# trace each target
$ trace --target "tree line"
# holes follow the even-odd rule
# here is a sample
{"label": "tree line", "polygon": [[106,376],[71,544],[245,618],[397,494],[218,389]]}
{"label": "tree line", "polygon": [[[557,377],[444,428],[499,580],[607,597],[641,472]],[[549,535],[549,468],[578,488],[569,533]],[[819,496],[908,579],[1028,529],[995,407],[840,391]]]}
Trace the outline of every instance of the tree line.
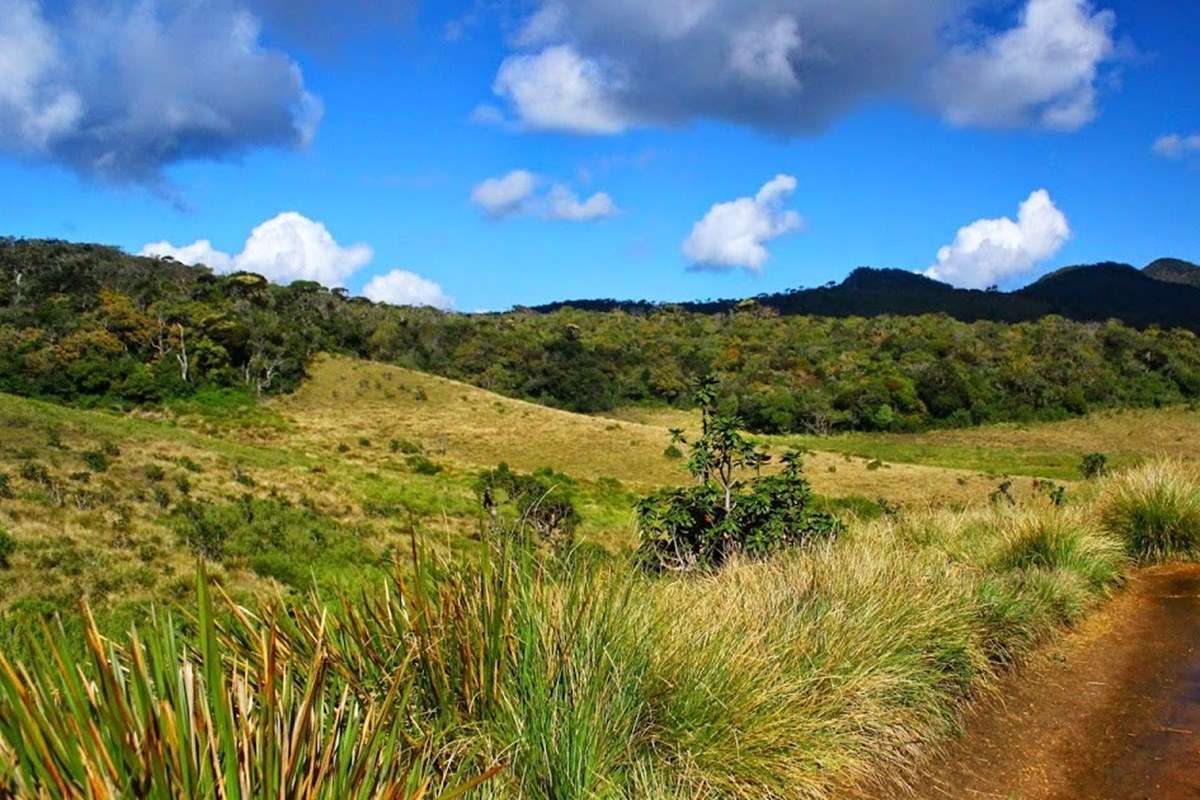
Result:
{"label": "tree line", "polygon": [[207,268],[127,255],[114,248],[43,240],[0,239],[0,391],[85,404],[152,404],[213,388],[231,388],[259,395],[286,392],[298,385],[312,356],[323,350],[373,359],[466,381],[505,394],[579,412],[599,412],[630,404],[692,405],[693,390],[703,375],[717,376],[718,409],[760,432],[903,431],[1001,421],[1064,418],[1097,409],[1191,401],[1200,396],[1200,342],[1188,329],[1133,328],[1118,321],[1076,322],[1052,314],[1029,322],[959,321],[945,314],[862,317],[783,316],[750,300],[720,313],[700,313],[669,306],[601,312],[564,307],[545,314],[528,310],[470,315],[378,304],[308,281],[280,287],[252,274],[217,275]]}

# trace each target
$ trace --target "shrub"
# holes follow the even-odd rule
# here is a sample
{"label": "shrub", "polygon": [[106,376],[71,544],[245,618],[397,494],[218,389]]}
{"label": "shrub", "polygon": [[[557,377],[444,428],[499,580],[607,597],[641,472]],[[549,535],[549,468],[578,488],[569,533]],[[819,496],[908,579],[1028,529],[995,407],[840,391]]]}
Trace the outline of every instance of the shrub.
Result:
{"label": "shrub", "polygon": [[683,452],[675,444],[671,444],[665,449],[663,454],[665,458],[672,460],[677,460],[683,458]]}
{"label": "shrub", "polygon": [[165,479],[166,472],[161,466],[154,464],[146,466],[143,471],[146,478],[153,482],[159,482]]}
{"label": "shrub", "polygon": [[442,466],[437,464],[423,455],[417,454],[407,456],[406,462],[410,470],[417,474],[422,475],[430,476],[439,474],[442,470]]}
{"label": "shrub", "polygon": [[1083,478],[1089,480],[1104,476],[1108,471],[1108,458],[1103,454],[1098,452],[1094,452],[1085,455],[1080,463],[1079,470]]}
{"label": "shrub", "polygon": [[183,468],[194,473],[198,473],[202,471],[202,466],[188,456],[182,456],[176,459],[176,463]]}
{"label": "shrub", "polygon": [[44,486],[48,486],[51,482],[51,478],[48,469],[43,465],[34,461],[28,461],[21,466],[20,475],[25,480]]}
{"label": "shrub", "polygon": [[1107,480],[1100,497],[1100,519],[1107,530],[1124,541],[1130,554],[1143,561],[1149,562],[1200,557],[1200,488],[1194,474],[1178,461],[1159,461],[1113,476]]}
{"label": "shrub", "polygon": [[183,543],[196,555],[204,559],[220,560],[224,555],[224,546],[229,534],[229,529],[224,522],[208,512],[206,508],[195,501],[185,500],[179,504],[173,515],[177,530]]}
{"label": "shrub", "polygon": [[0,528],[0,569],[8,569],[11,565],[11,558],[16,549],[16,542],[13,536],[3,528]]}
{"label": "shrub", "polygon": [[1055,506],[1060,507],[1066,504],[1067,498],[1067,491],[1066,487],[1049,480],[1036,479],[1032,482],[1035,493],[1044,496]]}
{"label": "shrub", "polygon": [[359,446],[363,448],[371,448],[371,442],[368,437],[359,437],[358,442]]}
{"label": "shrub", "polygon": [[348,453],[351,449],[349,445],[343,442],[342,442],[337,445],[337,453]]}
{"label": "shrub", "polygon": [[11,481],[9,475],[5,473],[0,473],[0,499],[12,499],[14,495],[11,485]]}
{"label": "shrub", "polygon": [[165,510],[170,504],[170,495],[167,490],[160,486],[156,486],[154,489],[154,500],[156,505],[161,509]]}
{"label": "shrub", "polygon": [[[784,469],[778,474],[763,477],[759,472],[771,457],[739,432],[737,420],[715,413],[716,388],[713,380],[705,380],[696,396],[702,412],[702,436],[690,445],[689,470],[697,480],[697,486],[663,489],[641,499],[636,506],[641,542],[638,552],[639,563],[652,572],[717,568],[736,553],[762,558],[787,547],[834,536],[841,526],[830,514],[814,509],[812,490],[801,474],[802,455],[794,450],[783,457]],[[681,431],[674,430],[672,443],[688,444]],[[751,471],[754,476],[746,480],[741,474]]]}
{"label": "shrub", "polygon": [[86,466],[91,470],[98,473],[107,471],[110,465],[109,457],[103,450],[96,449],[81,452],[81,458]]}
{"label": "shrub", "polygon": [[120,456],[121,452],[118,446],[114,443],[110,441],[103,441],[99,449],[103,454],[111,458],[116,458]]}
{"label": "shrub", "polygon": [[475,482],[475,491],[482,507],[489,515],[493,529],[520,533],[531,532],[539,541],[561,547],[571,544],[580,518],[565,481],[550,470],[528,475],[512,472],[505,463],[497,468],[484,473]]}
{"label": "shrub", "polygon": [[416,454],[421,452],[421,447],[417,444],[405,439],[391,439],[389,443],[389,450],[393,453]]}

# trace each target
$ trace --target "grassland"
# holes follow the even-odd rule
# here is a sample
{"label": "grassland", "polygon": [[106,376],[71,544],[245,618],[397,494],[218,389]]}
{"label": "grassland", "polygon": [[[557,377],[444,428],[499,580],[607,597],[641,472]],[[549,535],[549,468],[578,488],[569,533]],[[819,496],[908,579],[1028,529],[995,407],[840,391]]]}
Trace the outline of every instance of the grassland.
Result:
{"label": "grassland", "polygon": [[[259,405],[233,394],[213,394],[157,412],[129,415],[74,409],[0,394],[0,527],[15,544],[0,571],[0,656],[25,659],[28,669],[0,662],[0,794],[118,797],[153,782],[165,796],[377,796],[386,785],[408,800],[474,786],[483,798],[829,798],[884,773],[903,779],[915,756],[953,733],[961,711],[1005,669],[1102,600],[1138,561],[1200,555],[1200,483],[1194,463],[1158,462],[1071,490],[1065,507],[1032,490],[1034,476],[1067,477],[1083,453],[1099,449],[1123,465],[1164,453],[1188,456],[1200,437],[1195,415],[1179,409],[1101,416],[1055,425],[809,440],[808,476],[825,497],[885,499],[889,514],[851,521],[841,538],[763,562],[737,561],[714,575],[653,580],[630,569],[619,553],[634,541],[632,501],[647,489],[688,480],[682,463],[665,453],[669,427],[687,427],[687,416],[630,412],[621,419],[580,416],[508,399],[463,384],[393,367],[326,357],[296,394]],[[587,547],[560,561],[488,544],[471,486],[476,474],[503,461],[522,471],[554,470],[583,512],[580,538],[618,556],[600,559]],[[25,624],[80,600],[104,613],[53,635]],[[173,599],[192,611],[179,618],[145,612],[147,599]],[[194,550],[221,552],[205,576],[195,575]],[[276,731],[291,731],[305,746],[287,758]],[[1008,498],[989,503],[1003,474],[1017,476]],[[204,596],[210,579],[229,597],[212,610]],[[421,551],[421,566],[396,567],[393,555]],[[148,730],[163,746],[138,751]]]}
{"label": "grassland", "polygon": [[[159,412],[127,415],[84,410],[0,395],[0,469],[12,498],[0,498],[0,527],[16,542],[9,569],[0,570],[0,608],[20,604],[32,611],[69,607],[82,597],[101,607],[185,595],[191,585],[192,553],[179,542],[208,523],[180,516],[179,507],[190,499],[219,507],[208,522],[239,522],[221,578],[235,591],[256,592],[272,586],[301,587],[313,579],[330,588],[377,578],[393,553],[409,551],[413,535],[453,552],[473,549],[481,525],[471,485],[475,475],[503,461],[518,470],[552,469],[568,483],[582,514],[581,538],[615,552],[636,542],[631,501],[645,490],[688,480],[682,462],[665,454],[669,427],[688,427],[692,417],[681,412],[629,412],[620,419],[589,417],[504,398],[475,387],[403,369],[350,359],[322,358],[298,393],[259,406],[231,393],[212,395]],[[1100,415],[1062,423],[892,436],[861,435],[799,440],[813,451],[805,470],[818,493],[862,509],[877,501],[913,509],[984,505],[1005,475],[1015,476],[1010,491],[1017,500],[1031,496],[1034,476],[1070,479],[1083,452],[1104,451],[1120,466],[1162,453],[1191,457],[1200,438],[1200,415],[1179,408]],[[288,520],[288,530],[262,528],[255,510]],[[319,532],[320,547],[299,541],[296,531]],[[274,542],[274,554],[253,552],[266,540]],[[781,449],[793,439],[772,440]]]}
{"label": "grassland", "polygon": [[[1071,481],[1079,478],[1079,465],[1085,454],[1097,452],[1105,454],[1114,468],[1129,467],[1150,458],[1175,458],[1192,461],[1200,457],[1200,411],[1184,405],[1158,409],[1135,409],[1100,412],[1083,417],[1054,422],[1000,424],[961,429],[948,429],[912,434],[856,433],[825,436],[765,437],[780,445],[793,444],[817,451],[894,464],[922,465],[991,476],[1018,476]],[[628,408],[615,415],[621,420],[661,427],[691,428],[696,424],[695,414],[673,409]]]}
{"label": "grassland", "polygon": [[[28,670],[0,660],[0,786],[22,797],[125,797],[136,787],[154,787],[157,796],[445,797],[468,788],[491,800],[582,798],[744,798],[748,800],[825,800],[886,775],[901,784],[917,757],[952,734],[963,708],[1004,670],[1116,589],[1134,561],[1162,556],[1164,539],[1195,542],[1200,535],[1200,484],[1193,469],[1159,463],[1106,481],[1095,499],[1064,508],[1042,501],[1016,507],[1004,504],[963,511],[919,511],[850,526],[843,538],[762,562],[736,561],[714,575],[653,580],[613,562],[539,560],[519,548],[484,549],[471,566],[426,563],[412,578],[400,572],[391,590],[350,597],[332,608],[316,602],[227,606],[218,623],[202,579],[195,635],[181,634],[160,616],[118,646],[90,629],[87,662],[78,674],[53,633]],[[1151,506],[1153,528],[1129,528]]]}

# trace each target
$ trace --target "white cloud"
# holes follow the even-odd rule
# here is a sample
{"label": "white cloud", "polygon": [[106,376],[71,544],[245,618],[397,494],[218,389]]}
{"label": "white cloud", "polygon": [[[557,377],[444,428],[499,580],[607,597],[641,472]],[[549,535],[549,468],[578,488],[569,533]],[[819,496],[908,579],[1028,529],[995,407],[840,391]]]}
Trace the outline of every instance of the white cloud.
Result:
{"label": "white cloud", "polygon": [[276,282],[285,283],[295,280],[313,280],[329,286],[339,286],[357,270],[372,260],[374,252],[367,244],[357,244],[341,247],[322,223],[311,220],[296,212],[284,212],[254,228],[242,251],[234,260],[234,268],[261,274]]}
{"label": "white cloud", "polygon": [[515,51],[502,63],[492,87],[520,126],[585,134],[609,134],[644,125],[672,126],[703,118],[723,120],[789,135],[817,133],[867,101],[902,99],[933,106],[955,124],[975,126],[1034,125],[1055,129],[1075,129],[1096,116],[1098,69],[1115,54],[1112,12],[1093,10],[1091,0],[1023,0],[1021,16],[1010,30],[982,30],[974,15],[987,5],[976,0],[633,0],[541,0],[511,43]]}
{"label": "white cloud", "polygon": [[187,264],[204,263],[219,272],[244,271],[258,273],[277,283],[286,284],[296,280],[313,280],[328,286],[338,286],[373,258],[373,250],[366,244],[356,244],[346,247],[340,246],[324,225],[295,212],[284,212],[254,228],[240,253],[234,256],[215,249],[208,240],[202,239],[188,245],[177,247],[165,241],[148,244],[141,249],[141,255],[154,256],[168,255]]}
{"label": "white cloud", "polygon": [[579,222],[598,220],[616,216],[621,211],[606,192],[598,192],[583,200],[568,187],[562,184],[554,184],[546,192],[539,192],[538,187],[543,180],[529,171],[518,169],[501,176],[487,179],[478,184],[472,191],[471,201],[493,219],[506,219],[518,216],[535,216],[543,219]]}
{"label": "white cloud", "polygon": [[505,218],[520,212],[524,205],[533,194],[536,186],[536,177],[529,171],[517,169],[510,172],[503,176],[486,179],[474,188],[471,195],[471,202],[478,206],[489,216],[495,218]]}
{"label": "white cloud", "polygon": [[1042,189],[1032,193],[1021,205],[1016,222],[1009,218],[982,219],[960,229],[953,243],[940,249],[937,263],[925,272],[926,276],[966,288],[984,288],[1025,272],[1059,252],[1072,235],[1066,216],[1056,207],[1047,191]]}
{"label": "white cloud", "polygon": [[1185,135],[1171,134],[1159,138],[1154,142],[1153,150],[1159,156],[1170,159],[1182,159],[1189,155],[1200,154],[1200,134]]}
{"label": "white cloud", "polygon": [[546,217],[550,219],[573,221],[586,221],[609,218],[618,214],[619,210],[609,195],[604,192],[597,192],[582,202],[568,187],[561,185],[554,185],[546,197]]}
{"label": "white cloud", "polygon": [[430,306],[443,309],[450,309],[453,305],[453,299],[447,296],[440,285],[411,272],[397,269],[375,277],[364,286],[363,295],[374,301],[398,305]]}
{"label": "white cloud", "polygon": [[742,268],[758,273],[770,256],[765,244],[781,236],[800,230],[803,224],[797,211],[782,208],[783,203],[795,191],[797,184],[795,177],[780,174],[764,185],[754,197],[745,197],[714,205],[704,217],[694,225],[690,235],[683,244],[683,254],[697,266],[716,269]]}
{"label": "white cloud", "polygon": [[230,159],[254,147],[301,147],[313,137],[322,113],[321,102],[306,90],[299,66],[285,54],[261,46],[258,20],[234,0],[122,0],[103,4],[80,0],[44,5],[36,0],[0,0],[0,149],[19,157],[61,164],[85,176],[120,182],[161,184],[163,167],[186,159]]}
{"label": "white cloud", "polygon": [[1115,16],[1111,11],[1095,11],[1088,0],[1029,0],[1017,27],[991,37],[977,45],[955,48],[935,71],[933,90],[936,101],[951,124],[965,126],[1002,127],[1032,125],[1059,130],[1075,130],[1092,121],[1096,115],[1097,81],[1100,65],[1115,54],[1113,35]]}
{"label": "white cloud", "polygon": [[581,133],[615,133],[627,127],[629,120],[617,107],[611,95],[618,85],[617,79],[603,69],[597,61],[582,57],[571,47],[561,45],[548,48],[537,54],[511,56],[502,63],[494,83],[494,92],[512,104],[522,122],[531,128],[564,130]]}
{"label": "white cloud", "polygon": [[176,247],[166,240],[147,244],[141,250],[138,255],[156,257],[169,257],[184,264],[193,265],[201,264],[209,267],[219,273],[233,272],[233,259],[231,255],[213,247],[209,239],[200,239],[189,245]]}

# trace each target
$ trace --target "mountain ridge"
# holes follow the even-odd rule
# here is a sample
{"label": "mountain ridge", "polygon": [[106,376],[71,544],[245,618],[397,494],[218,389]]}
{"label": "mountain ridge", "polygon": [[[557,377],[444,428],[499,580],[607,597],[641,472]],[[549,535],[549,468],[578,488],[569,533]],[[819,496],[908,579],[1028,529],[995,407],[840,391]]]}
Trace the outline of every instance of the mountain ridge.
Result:
{"label": "mountain ridge", "polygon": [[521,308],[544,314],[568,307],[584,310],[645,313],[668,308],[704,313],[724,313],[753,306],[783,315],[799,314],[830,317],[945,314],[962,321],[1023,322],[1054,314],[1078,321],[1104,321],[1113,317],[1134,326],[1182,327],[1200,332],[1200,266],[1176,259],[1159,259],[1141,271],[1129,264],[1110,262],[1066,266],[1013,291],[961,289],[920,274],[893,268],[858,267],[841,282],[743,298],[667,303],[607,299],[569,300]]}

